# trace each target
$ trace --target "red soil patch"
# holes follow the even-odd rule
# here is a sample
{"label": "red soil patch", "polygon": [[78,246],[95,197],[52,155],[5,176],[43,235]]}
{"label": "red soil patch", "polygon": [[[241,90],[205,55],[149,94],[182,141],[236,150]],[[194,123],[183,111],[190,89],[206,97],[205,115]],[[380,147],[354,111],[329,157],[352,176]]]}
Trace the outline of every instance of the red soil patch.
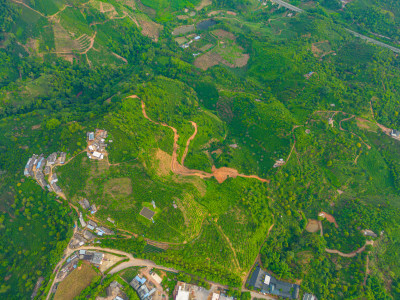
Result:
{"label": "red soil patch", "polygon": [[331,215],[325,212],[320,212],[319,215],[320,217],[324,218],[331,223],[334,223],[336,228],[338,228],[338,225],[334,217]]}
{"label": "red soil patch", "polygon": [[[214,165],[212,168],[212,173],[208,173],[200,170],[189,169],[184,166],[178,162],[177,157],[177,152],[178,146],[177,142],[179,138],[177,131],[175,128],[164,123],[159,123],[154,121],[150,118],[148,116],[145,109],[145,103],[141,99],[141,104],[143,116],[151,122],[169,128],[174,132],[173,151],[171,163],[171,168],[172,172],[179,175],[188,176],[197,176],[201,178],[208,178],[215,177],[218,182],[221,183],[225,181],[229,177],[237,178],[236,177],[252,178],[256,179],[260,181],[269,183],[270,181],[266,179],[261,178],[255,175],[246,175],[240,174],[237,170],[230,168],[224,167],[217,169]],[[133,95],[128,98],[139,98],[135,95]],[[186,148],[188,148],[190,141],[187,144]],[[191,136],[194,138],[195,134]]]}

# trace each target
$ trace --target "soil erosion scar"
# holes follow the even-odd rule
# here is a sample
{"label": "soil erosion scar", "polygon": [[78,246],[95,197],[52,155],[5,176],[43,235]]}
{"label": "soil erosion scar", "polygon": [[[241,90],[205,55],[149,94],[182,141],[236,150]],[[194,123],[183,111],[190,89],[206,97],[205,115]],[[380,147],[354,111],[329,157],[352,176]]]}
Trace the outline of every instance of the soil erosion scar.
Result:
{"label": "soil erosion scar", "polygon": [[[213,173],[208,173],[203,171],[190,169],[186,168],[184,165],[179,163],[177,159],[177,152],[178,146],[177,142],[179,138],[178,132],[175,128],[164,123],[160,123],[153,120],[147,115],[145,107],[145,103],[141,99],[141,105],[143,116],[151,122],[162,126],[170,128],[174,134],[173,151],[172,155],[171,168],[172,172],[179,175],[188,176],[197,176],[201,178],[208,178],[215,177],[218,182],[221,183],[225,181],[229,177],[237,178],[236,177],[252,178],[256,179],[260,181],[269,183],[270,181],[266,179],[261,178],[255,175],[247,175],[241,174],[236,170],[231,168],[223,167],[218,169],[214,165],[212,168]],[[190,142],[194,138],[197,133],[197,123],[191,122],[195,130],[194,134],[191,136],[187,142],[185,152],[182,161],[182,164],[188,151],[188,147]],[[127,97],[130,98],[139,98],[138,96],[134,95]]]}

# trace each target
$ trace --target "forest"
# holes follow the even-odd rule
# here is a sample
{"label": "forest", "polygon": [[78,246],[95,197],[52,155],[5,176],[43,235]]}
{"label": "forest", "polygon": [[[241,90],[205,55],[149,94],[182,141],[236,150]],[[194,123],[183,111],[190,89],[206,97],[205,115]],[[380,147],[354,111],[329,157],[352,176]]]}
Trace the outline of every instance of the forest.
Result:
{"label": "forest", "polygon": [[[398,40],[399,6],[396,1],[355,0],[343,7],[336,1],[288,1],[306,11],[289,16],[290,11],[257,1],[213,1],[204,7],[201,0],[119,1],[44,0],[26,1],[26,5],[0,0],[0,299],[29,299],[39,277],[48,282],[72,235],[79,200],[86,198],[98,207],[95,217],[103,223],[112,218],[116,224],[106,223],[117,232],[117,238],[98,238],[101,247],[119,249],[181,271],[176,280],[192,281],[204,286],[210,281],[228,285],[237,297],[248,299],[248,291],[240,294],[241,288],[253,289],[244,282],[256,262],[279,279],[301,283],[301,294],[312,293],[319,299],[396,299],[400,296],[399,237],[400,212],[400,141],[389,136],[392,129],[400,130],[399,57],[390,50],[358,39],[345,29],[350,29],[394,46]],[[22,175],[26,161],[34,154],[48,154],[63,150],[72,161],[55,168],[66,201]],[[108,130],[107,158],[101,161],[90,160],[85,153],[86,133],[97,128]],[[96,280],[80,294],[79,299],[94,299],[117,277],[108,275],[102,281]],[[171,168],[173,159],[183,168],[202,175],[181,176]],[[227,168],[236,175],[218,180],[213,171]],[[139,214],[144,206],[155,211],[152,222]],[[195,26],[211,17],[215,22],[205,29]],[[246,59],[241,66],[235,64],[238,50]],[[47,291],[44,283],[36,298],[43,299]],[[373,231],[373,236],[364,235],[364,230]]]}

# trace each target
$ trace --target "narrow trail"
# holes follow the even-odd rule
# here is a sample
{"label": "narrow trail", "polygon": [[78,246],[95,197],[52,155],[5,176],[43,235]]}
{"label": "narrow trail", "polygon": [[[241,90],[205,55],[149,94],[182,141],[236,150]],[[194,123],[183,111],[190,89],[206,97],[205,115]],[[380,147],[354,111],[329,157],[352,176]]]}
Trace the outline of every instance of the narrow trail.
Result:
{"label": "narrow trail", "polygon": [[358,158],[360,157],[361,153],[361,151],[356,157],[354,161],[354,164],[357,164]]}
{"label": "narrow trail", "polygon": [[232,252],[234,257],[233,259],[235,266],[238,269],[236,270],[241,270],[239,262],[237,258],[236,251],[233,246],[230,240],[223,231],[221,227],[215,222],[214,224],[219,232],[224,238],[228,244]]}
{"label": "narrow trail", "polygon": [[49,18],[46,16],[42,13],[36,10],[25,3],[21,1],[15,0],[11,0],[14,2],[22,5],[35,12],[41,16],[45,18]]}
{"label": "narrow trail", "polygon": [[369,149],[371,149],[371,146],[366,143],[360,136],[348,130],[343,129],[341,125],[341,123],[349,120],[355,117],[355,115],[352,115],[351,117],[344,119],[342,119],[339,123],[340,130],[348,132],[353,135],[359,138],[362,143]]}
{"label": "narrow trail", "polygon": [[189,148],[190,142],[194,139],[197,134],[197,124],[195,122],[191,121],[190,122],[194,128],[194,132],[188,139],[186,143],[186,147],[181,159],[181,164],[184,165],[184,161],[187,155]]}
{"label": "narrow trail", "polygon": [[[214,177],[220,183],[224,182],[228,177],[234,178],[239,177],[256,179],[260,181],[269,183],[271,180],[263,179],[256,175],[247,175],[241,174],[235,169],[226,167],[216,168],[214,165],[212,168],[212,173],[208,173],[203,171],[198,170],[188,169],[178,162],[177,155],[178,146],[177,142],[179,138],[177,130],[173,127],[164,123],[160,123],[153,120],[146,114],[145,104],[143,100],[141,100],[141,104],[143,116],[151,122],[155,124],[170,128],[174,132],[173,150],[171,164],[171,171],[176,174],[186,176],[197,176],[203,179],[206,178],[210,178]],[[135,95],[133,95],[128,98],[139,98]]]}
{"label": "narrow trail", "polygon": [[[338,113],[342,113],[344,115],[350,115],[350,117],[343,119],[339,122],[339,128],[341,131],[345,131],[359,138],[362,143],[369,149],[371,149],[371,146],[366,143],[360,136],[350,131],[346,130],[342,128],[341,123],[349,120],[357,116],[353,115],[351,115],[345,112],[341,111],[334,111],[328,110],[326,111],[316,111],[312,114],[317,113],[334,113],[334,115]],[[369,120],[358,118],[359,120],[371,122]],[[376,123],[379,127],[383,126],[377,123]]]}
{"label": "narrow trail", "polygon": [[366,245],[373,245],[373,241],[367,240],[369,241],[366,241],[365,245],[358,249],[350,253],[344,253],[334,249],[331,249],[325,248],[325,251],[332,254],[337,254],[343,257],[347,257],[349,258],[353,257],[362,252],[365,250]]}
{"label": "narrow trail", "polygon": [[[364,251],[366,246],[369,245],[374,245],[374,241],[372,240],[367,240],[364,245],[360,248],[350,253],[344,253],[340,251],[335,249],[331,249],[325,248],[325,250],[327,253],[336,254],[341,255],[339,256],[351,258]],[[318,221],[318,222],[320,229],[320,236],[323,237],[323,226],[321,221]],[[368,270],[368,267],[367,268]]]}
{"label": "narrow trail", "polygon": [[84,51],[79,54],[87,54],[88,51],[93,48],[94,42],[95,42],[95,38],[97,34],[97,31],[95,31],[93,37],[91,37],[89,38],[90,42],[90,44],[88,48]]}
{"label": "narrow trail", "polygon": [[285,164],[288,162],[295,148],[296,141],[294,141],[294,143],[288,156],[286,160],[286,163]]}
{"label": "narrow trail", "polygon": [[66,9],[68,7],[72,7],[71,5],[65,4],[64,5],[59,11],[52,15],[47,17],[49,21],[55,21],[55,17],[60,13]]}
{"label": "narrow trail", "polygon": [[355,117],[353,114],[352,116],[344,119],[340,120],[339,125],[340,130],[344,131],[348,131],[344,129],[343,129],[341,125],[342,122],[345,122]]}

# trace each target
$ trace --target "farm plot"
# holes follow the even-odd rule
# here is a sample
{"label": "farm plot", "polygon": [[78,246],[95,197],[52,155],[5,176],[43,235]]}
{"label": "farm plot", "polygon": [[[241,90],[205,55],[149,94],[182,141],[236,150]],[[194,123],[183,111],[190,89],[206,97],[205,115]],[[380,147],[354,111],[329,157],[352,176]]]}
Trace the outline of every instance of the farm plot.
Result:
{"label": "farm plot", "polygon": [[107,16],[107,17],[111,19],[119,15],[118,14],[118,13],[113,5],[105,2],[97,1],[91,1],[91,6]]}
{"label": "farm plot", "polygon": [[317,220],[309,219],[306,227],[306,231],[313,233],[318,232],[320,229],[319,224]]}
{"label": "farm plot", "polygon": [[72,271],[70,275],[59,284],[58,288],[54,297],[55,300],[66,300],[73,299],[79,295],[83,289],[87,287],[97,275],[96,271],[88,264],[82,264],[82,265],[73,271]]}
{"label": "farm plot", "polygon": [[185,37],[178,37],[176,39],[175,37],[175,41],[179,44],[177,45],[181,45],[187,42],[189,40]]}
{"label": "farm plot", "polygon": [[[244,67],[247,63],[250,57],[248,54],[243,53],[243,48],[236,44],[235,40],[235,36],[231,33],[221,29],[212,31],[212,36],[217,39],[216,46],[210,51],[200,56],[195,60],[194,65],[199,68],[205,70],[209,68],[218,64],[223,64],[231,68]],[[208,43],[203,46],[199,50],[203,52],[208,50],[213,46]]]}
{"label": "farm plot", "polygon": [[145,15],[141,14],[135,14],[135,17],[141,28],[141,33],[146,36],[150,37],[152,39],[156,42],[157,42],[161,31],[163,30],[163,26],[153,21]]}
{"label": "farm plot", "polygon": [[222,29],[218,29],[211,32],[211,33],[217,37],[217,38],[221,40],[224,39],[228,39],[233,41],[237,39],[236,38],[234,34]]}
{"label": "farm plot", "polygon": [[182,35],[190,32],[194,30],[195,29],[195,25],[184,25],[176,28],[172,31],[172,35],[178,36],[176,35]]}
{"label": "farm plot", "polygon": [[195,66],[201,69],[206,70],[209,68],[218,64],[223,64],[231,68],[244,67],[247,63],[250,57],[248,54],[242,54],[242,49],[235,45],[234,46],[222,47],[216,47],[211,51],[197,58],[194,63]]}
{"label": "farm plot", "polygon": [[81,46],[78,40],[76,40],[72,39],[70,34],[58,23],[53,24],[53,28],[55,40],[56,53],[59,54],[69,54],[73,52],[75,50],[77,50],[81,48]]}
{"label": "farm plot", "polygon": [[186,194],[183,200],[176,198],[176,202],[179,209],[182,211],[187,229],[188,233],[187,232],[188,236],[193,237],[200,233],[201,227],[202,227],[202,223],[206,214],[205,209],[199,204],[195,201],[192,194]]}

